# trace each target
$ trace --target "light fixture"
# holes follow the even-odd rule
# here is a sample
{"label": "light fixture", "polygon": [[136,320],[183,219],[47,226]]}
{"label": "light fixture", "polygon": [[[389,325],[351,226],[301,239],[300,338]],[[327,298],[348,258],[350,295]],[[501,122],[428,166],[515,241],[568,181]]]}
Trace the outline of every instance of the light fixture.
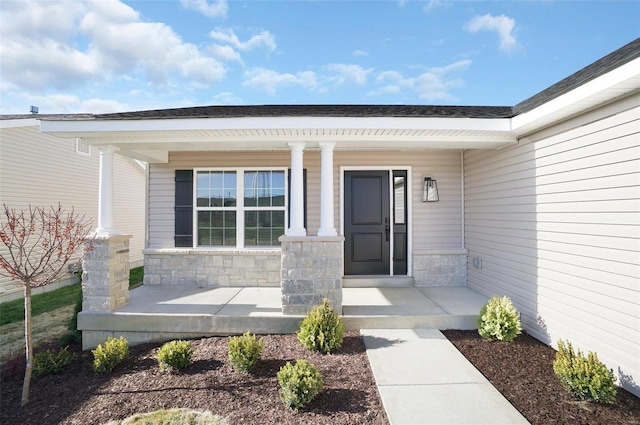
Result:
{"label": "light fixture", "polygon": [[437,188],[437,184],[436,180],[429,177],[425,177],[424,180],[423,194],[422,201],[425,202],[435,202],[439,201],[439,197]]}

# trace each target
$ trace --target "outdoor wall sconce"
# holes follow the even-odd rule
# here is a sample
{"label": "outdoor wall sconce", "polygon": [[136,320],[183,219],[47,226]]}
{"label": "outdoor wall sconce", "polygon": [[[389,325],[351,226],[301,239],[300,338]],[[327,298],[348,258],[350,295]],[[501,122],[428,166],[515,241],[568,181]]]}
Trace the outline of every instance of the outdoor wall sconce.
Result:
{"label": "outdoor wall sconce", "polygon": [[425,202],[435,202],[439,201],[439,198],[436,180],[429,177],[425,177],[424,180],[423,194],[422,201]]}

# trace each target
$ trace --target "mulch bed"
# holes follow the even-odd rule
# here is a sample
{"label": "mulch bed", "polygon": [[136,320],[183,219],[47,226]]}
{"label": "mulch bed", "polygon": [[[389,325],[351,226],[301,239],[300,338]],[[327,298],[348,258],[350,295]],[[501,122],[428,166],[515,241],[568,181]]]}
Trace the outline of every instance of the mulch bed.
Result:
{"label": "mulch bed", "polygon": [[[212,337],[191,341],[194,349],[193,363],[181,373],[163,373],[159,371],[155,355],[161,344],[146,344],[130,348],[130,357],[110,374],[100,375],[93,372],[91,364],[93,357],[90,351],[81,353],[78,361],[59,375],[33,378],[30,402],[23,408],[19,408],[23,374],[19,373],[2,378],[0,423],[4,425],[15,424],[102,424],[114,419],[123,419],[133,414],[178,407],[207,410],[228,418],[230,424],[388,424],[359,332],[346,332],[343,347],[330,355],[308,352],[297,340],[296,335],[261,335],[264,345],[261,359],[249,374],[234,371],[227,359],[227,337]],[[305,359],[316,365],[323,376],[324,388],[307,407],[295,412],[285,406],[280,399],[276,374],[285,362]]]}
{"label": "mulch bed", "polygon": [[[147,344],[130,348],[130,358],[108,375],[96,375],[91,368],[92,353],[78,351],[79,359],[61,375],[33,378],[30,403],[24,408],[19,407],[23,374],[16,370],[15,362],[6,365],[1,382],[0,419],[1,424],[103,424],[113,419],[122,419],[133,414],[165,408],[182,407],[207,410],[228,417],[230,424],[388,424],[359,333],[346,332],[343,348],[327,356],[305,350],[294,335],[271,335],[261,336],[265,344],[261,360],[250,374],[235,372],[227,361],[227,337],[212,337],[192,341],[195,351],[192,364],[184,372],[176,374],[160,373],[154,356],[161,344]],[[513,343],[484,341],[475,331],[450,330],[442,332],[532,424],[640,424],[640,399],[620,388],[615,405],[592,404],[577,400],[564,390],[555,376],[552,366],[555,350],[526,334],[518,336]],[[324,378],[325,388],[310,405],[298,412],[289,409],[280,401],[276,373],[287,361],[294,361],[303,357],[318,367]],[[7,374],[9,366],[14,373]]]}
{"label": "mulch bed", "polygon": [[477,331],[448,330],[442,332],[456,347],[532,424],[583,424],[587,425],[640,424],[640,399],[619,387],[616,403],[611,405],[579,401],[564,389],[555,375],[552,367],[555,356],[555,350],[527,334],[519,335],[512,343],[482,340]]}

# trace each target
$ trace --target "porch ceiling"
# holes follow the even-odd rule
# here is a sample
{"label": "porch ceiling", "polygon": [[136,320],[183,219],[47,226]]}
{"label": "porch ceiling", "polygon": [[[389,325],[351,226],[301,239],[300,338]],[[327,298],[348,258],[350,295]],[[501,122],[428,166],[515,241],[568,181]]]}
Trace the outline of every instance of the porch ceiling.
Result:
{"label": "porch ceiling", "polygon": [[260,118],[209,118],[164,120],[76,121],[41,121],[41,131],[60,137],[81,138],[84,143],[95,146],[112,146],[118,148],[121,155],[149,162],[166,162],[170,151],[255,150],[288,150],[288,142],[305,142],[310,149],[317,148],[320,142],[336,142],[335,150],[353,150],[480,149],[494,149],[518,142],[510,130],[510,119],[440,118],[429,119],[397,118],[372,118],[264,117]]}

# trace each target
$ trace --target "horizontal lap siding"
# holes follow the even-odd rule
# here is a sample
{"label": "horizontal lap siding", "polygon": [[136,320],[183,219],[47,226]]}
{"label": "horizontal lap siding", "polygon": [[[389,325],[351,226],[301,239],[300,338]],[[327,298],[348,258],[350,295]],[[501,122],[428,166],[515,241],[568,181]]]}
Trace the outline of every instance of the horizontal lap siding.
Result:
{"label": "horizontal lap siding", "polygon": [[[129,242],[130,262],[142,265],[145,239],[145,198],[146,172],[143,167],[134,161],[123,157],[116,154],[114,158],[114,224],[117,230],[124,234],[133,235]],[[95,198],[97,203],[98,194],[94,193]]]}
{"label": "horizontal lap siding", "polygon": [[[461,248],[461,199],[460,176],[460,153],[455,151],[362,151],[352,152],[336,150],[334,154],[334,220],[336,229],[340,229],[340,201],[339,197],[340,167],[412,167],[412,188],[411,199],[413,206],[413,250]],[[168,164],[150,164],[149,205],[149,248],[173,248],[174,218],[174,170],[204,167],[290,167],[290,151],[273,152],[194,152],[172,153]],[[303,162],[307,172],[307,232],[311,235],[316,235],[320,224],[320,171],[321,157],[318,149],[306,149],[304,153]],[[440,198],[438,203],[422,203],[422,182],[425,175],[437,179]]]}
{"label": "horizontal lap siding", "polygon": [[[59,138],[40,133],[38,126],[4,128],[0,130],[0,205],[4,203],[13,208],[19,209],[28,208],[29,205],[46,207],[60,203],[65,210],[73,207],[75,211],[86,215],[86,219],[92,220],[92,229],[97,228],[98,209],[99,156],[97,148],[92,148],[90,156],[79,154],[75,152],[75,140]],[[142,260],[141,250],[144,243],[144,172],[140,169],[135,169],[128,160],[116,155],[114,160],[116,209],[115,216],[115,226],[124,233],[130,233],[134,236],[131,241],[131,262]],[[0,283],[8,282],[8,278],[0,277]]]}
{"label": "horizontal lap siding", "polygon": [[637,102],[630,109],[628,99],[590,113],[591,122],[574,120],[573,129],[569,122],[533,135],[516,146],[500,151],[470,151],[465,153],[465,239],[470,258],[482,257],[482,268],[468,267],[469,286],[487,295],[509,295],[522,313],[523,323],[528,331],[543,340],[554,343],[559,338],[568,339],[584,350],[596,351],[609,367],[633,377],[640,383],[640,195],[640,109]]}

